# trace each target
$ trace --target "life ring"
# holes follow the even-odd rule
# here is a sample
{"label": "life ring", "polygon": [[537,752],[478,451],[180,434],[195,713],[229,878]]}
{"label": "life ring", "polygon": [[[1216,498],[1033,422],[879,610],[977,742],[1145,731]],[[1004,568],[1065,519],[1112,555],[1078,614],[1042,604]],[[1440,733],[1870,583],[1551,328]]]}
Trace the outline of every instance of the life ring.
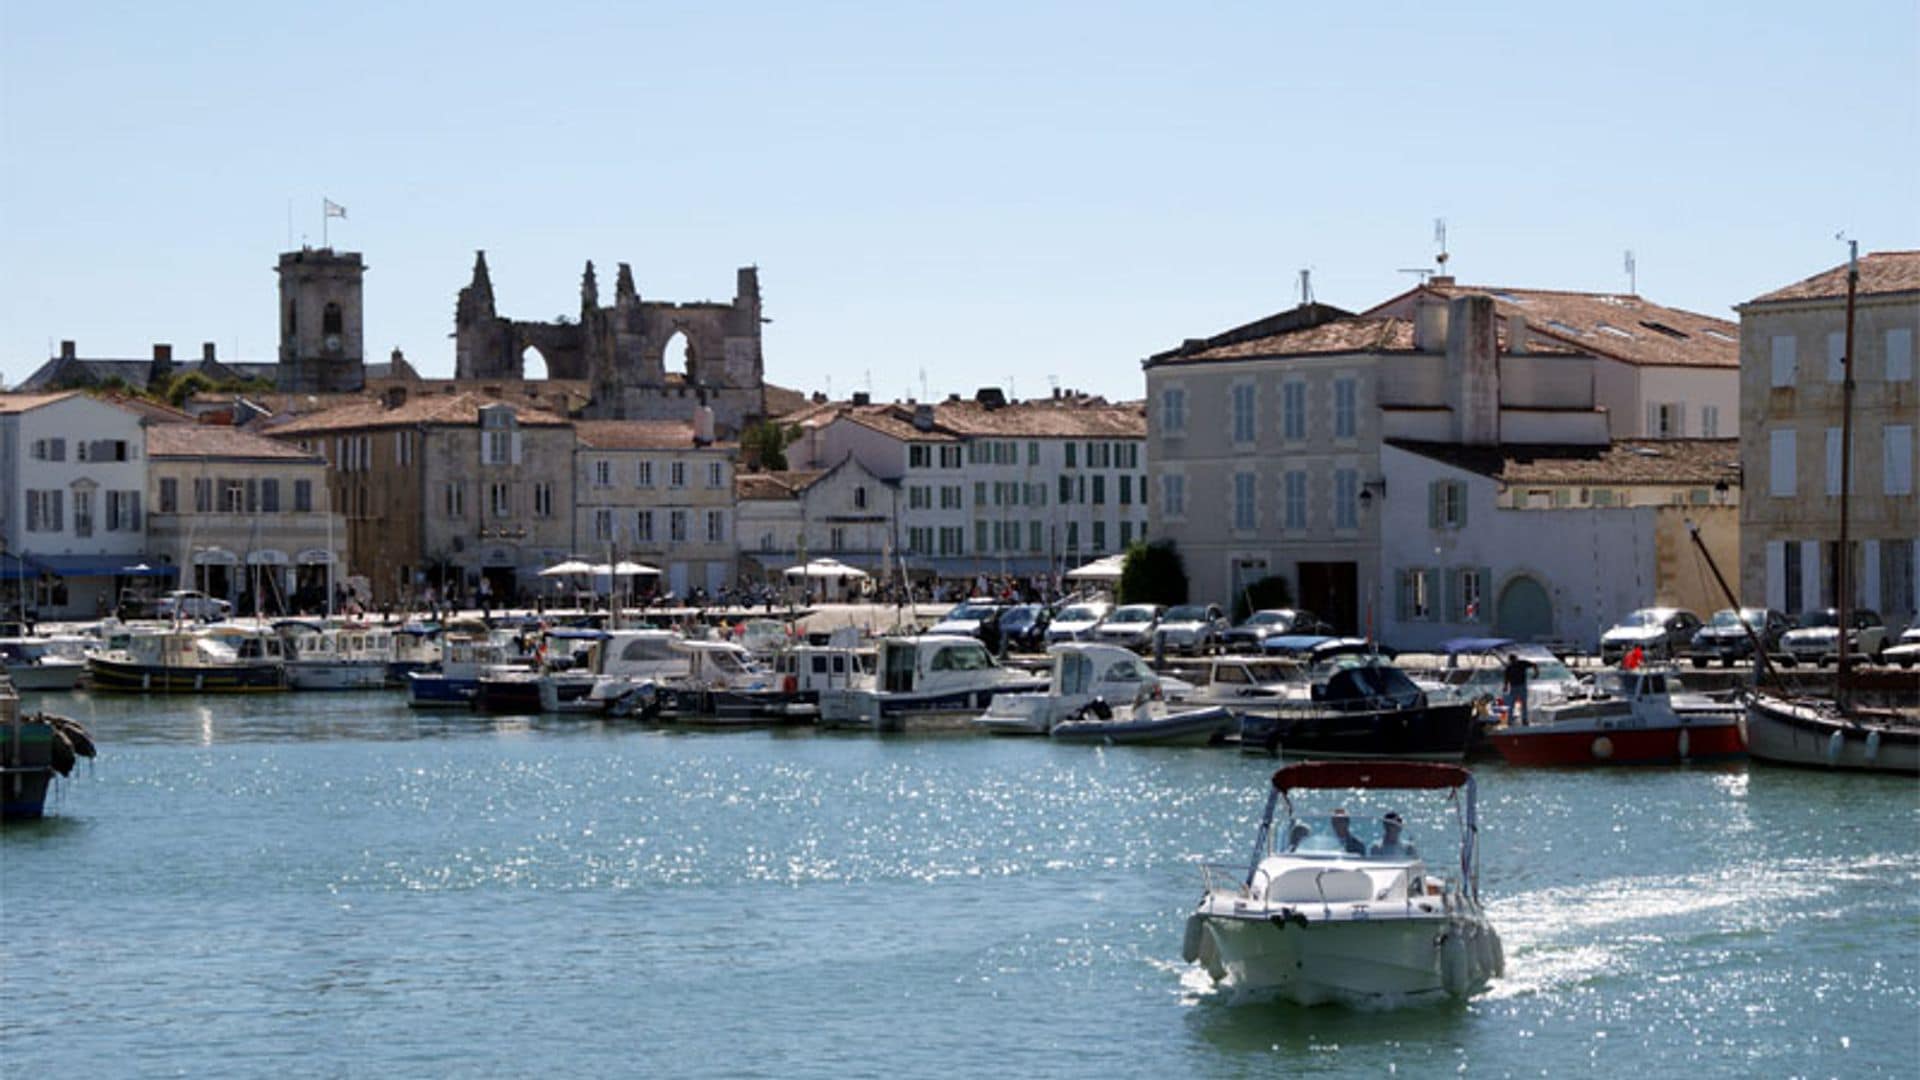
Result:
{"label": "life ring", "polygon": [[1679,733],[1677,745],[1677,756],[1682,760],[1688,759],[1690,755],[1690,732],[1683,728]]}
{"label": "life ring", "polygon": [[1603,761],[1611,759],[1614,753],[1614,746],[1612,740],[1607,736],[1603,735],[1594,739],[1591,747],[1592,757]]}

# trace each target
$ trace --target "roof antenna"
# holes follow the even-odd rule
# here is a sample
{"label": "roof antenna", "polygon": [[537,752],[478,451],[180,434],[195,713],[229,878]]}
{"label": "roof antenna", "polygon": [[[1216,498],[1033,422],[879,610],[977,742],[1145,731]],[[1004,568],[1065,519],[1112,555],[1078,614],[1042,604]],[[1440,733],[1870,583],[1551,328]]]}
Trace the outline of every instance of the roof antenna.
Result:
{"label": "roof antenna", "polygon": [[1304,268],[1299,271],[1299,285],[1300,301],[1302,306],[1308,306],[1313,304],[1314,300],[1310,278],[1311,268]]}
{"label": "roof antenna", "polygon": [[1439,248],[1436,262],[1438,267],[1436,274],[1445,275],[1449,254],[1447,250],[1447,231],[1446,220],[1442,218],[1435,218],[1434,239]]}
{"label": "roof antenna", "polygon": [[1637,296],[1637,280],[1635,256],[1633,250],[1627,249],[1624,255],[1624,270],[1628,278],[1629,287],[1628,294]]}
{"label": "roof antenna", "polygon": [[918,371],[920,391],[920,399],[924,401],[929,401],[931,400],[928,394],[928,383],[925,366],[921,366]]}

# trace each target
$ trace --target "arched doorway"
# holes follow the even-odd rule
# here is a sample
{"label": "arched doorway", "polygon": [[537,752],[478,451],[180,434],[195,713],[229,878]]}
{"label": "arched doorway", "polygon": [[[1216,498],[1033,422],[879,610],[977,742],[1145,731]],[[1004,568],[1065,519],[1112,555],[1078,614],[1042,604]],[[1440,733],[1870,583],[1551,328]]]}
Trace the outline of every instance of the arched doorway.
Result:
{"label": "arched doorway", "polygon": [[1521,575],[1511,580],[1502,588],[1497,606],[1496,631],[1499,635],[1523,642],[1547,639],[1553,635],[1553,617],[1551,600],[1546,588],[1531,576]]}
{"label": "arched doorway", "polygon": [[522,369],[521,378],[525,380],[546,380],[550,378],[550,370],[546,357],[537,346],[528,346],[523,350],[521,358]]}

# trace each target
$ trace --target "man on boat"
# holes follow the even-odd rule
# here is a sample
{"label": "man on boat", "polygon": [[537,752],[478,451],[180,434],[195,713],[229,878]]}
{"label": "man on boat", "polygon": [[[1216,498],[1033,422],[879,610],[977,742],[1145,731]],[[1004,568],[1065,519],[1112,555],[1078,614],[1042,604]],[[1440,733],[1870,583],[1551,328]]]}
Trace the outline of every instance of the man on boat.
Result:
{"label": "man on boat", "polygon": [[1383,836],[1380,842],[1373,845],[1370,852],[1371,856],[1402,857],[1410,858],[1418,856],[1414,845],[1401,839],[1403,820],[1397,812],[1389,811],[1382,819]]}
{"label": "man on boat", "polygon": [[1511,724],[1525,724],[1529,718],[1527,685],[1529,677],[1536,669],[1536,665],[1516,652],[1509,657],[1504,669],[1505,708],[1507,722]]}
{"label": "man on boat", "polygon": [[1330,824],[1336,841],[1347,854],[1366,855],[1367,849],[1364,842],[1350,833],[1350,818],[1347,810],[1343,807],[1334,809],[1330,818]]}

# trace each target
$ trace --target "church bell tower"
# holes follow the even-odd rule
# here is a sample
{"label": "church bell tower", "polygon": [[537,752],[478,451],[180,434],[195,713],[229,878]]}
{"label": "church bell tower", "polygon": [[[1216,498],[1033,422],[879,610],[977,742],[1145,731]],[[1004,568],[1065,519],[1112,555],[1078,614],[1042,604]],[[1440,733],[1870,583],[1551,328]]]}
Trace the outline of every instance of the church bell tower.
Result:
{"label": "church bell tower", "polygon": [[279,390],[298,393],[353,392],[365,388],[362,297],[365,266],[359,252],[335,252],[331,247],[282,253],[278,263],[280,315]]}

